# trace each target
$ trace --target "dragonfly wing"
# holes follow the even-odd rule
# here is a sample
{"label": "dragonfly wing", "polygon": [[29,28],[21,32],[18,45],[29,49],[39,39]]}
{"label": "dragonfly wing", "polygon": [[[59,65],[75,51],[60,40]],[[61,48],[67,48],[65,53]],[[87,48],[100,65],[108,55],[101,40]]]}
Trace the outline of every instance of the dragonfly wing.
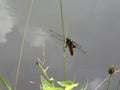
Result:
{"label": "dragonfly wing", "polygon": [[49,36],[55,38],[61,41],[63,41],[62,35],[61,35],[57,33],[52,30],[48,30],[48,34],[51,35]]}
{"label": "dragonfly wing", "polygon": [[84,51],[82,46],[77,43],[73,41],[73,42],[76,46],[76,48],[85,54],[88,52]]}

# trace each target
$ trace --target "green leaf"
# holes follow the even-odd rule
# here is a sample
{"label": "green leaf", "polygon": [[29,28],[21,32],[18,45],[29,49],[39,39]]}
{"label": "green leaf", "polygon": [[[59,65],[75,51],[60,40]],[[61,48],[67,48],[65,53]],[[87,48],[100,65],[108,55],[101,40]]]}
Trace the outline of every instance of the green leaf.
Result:
{"label": "green leaf", "polygon": [[43,90],[63,90],[65,89],[53,87],[49,87],[47,88],[43,88]]}
{"label": "green leaf", "polygon": [[81,89],[79,90],[87,90],[88,85],[88,81],[87,81],[85,86]]}
{"label": "green leaf", "polygon": [[42,88],[54,87],[53,86],[50,82],[48,82],[41,74],[41,79],[40,77],[41,80]]}
{"label": "green leaf", "polygon": [[72,85],[74,83],[71,81],[59,81],[57,82],[60,86],[65,87]]}
{"label": "green leaf", "polygon": [[1,76],[0,75],[0,80],[3,84],[8,90],[12,90],[10,84]]}
{"label": "green leaf", "polygon": [[65,90],[71,90],[79,85],[79,83],[75,83],[75,84],[70,85],[65,88]]}

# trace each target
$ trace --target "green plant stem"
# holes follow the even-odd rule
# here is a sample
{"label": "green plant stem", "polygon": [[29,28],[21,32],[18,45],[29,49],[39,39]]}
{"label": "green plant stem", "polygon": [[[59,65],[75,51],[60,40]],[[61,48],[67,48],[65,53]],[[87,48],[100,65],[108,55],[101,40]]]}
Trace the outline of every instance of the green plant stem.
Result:
{"label": "green plant stem", "polygon": [[0,90],[2,90],[2,86],[0,82]]}
{"label": "green plant stem", "polygon": [[33,4],[33,0],[31,0],[30,6],[27,17],[26,22],[24,33],[21,45],[19,57],[17,68],[17,71],[15,79],[15,83],[14,90],[17,90],[18,81],[20,68],[21,66],[22,57],[24,45],[25,43],[26,35],[28,31],[28,29],[30,18],[32,11]]}
{"label": "green plant stem", "polygon": [[50,82],[49,76],[48,76],[46,72],[42,66],[40,62],[37,62],[37,65],[40,70],[42,73],[48,80]]}
{"label": "green plant stem", "polygon": [[112,75],[110,75],[109,79],[108,77],[108,82],[107,89],[105,90],[109,90],[111,78],[112,78]]}
{"label": "green plant stem", "polygon": [[76,80],[76,72],[74,72],[73,82],[77,81]]}
{"label": "green plant stem", "polygon": [[60,0],[60,6],[61,18],[62,29],[63,37],[63,51],[64,63],[64,80],[66,80],[66,67],[67,63],[66,58],[66,36],[64,30],[64,20],[63,15],[62,4],[62,0]]}
{"label": "green plant stem", "polygon": [[120,84],[120,79],[118,85],[117,90],[119,90]]}
{"label": "green plant stem", "polygon": [[[9,83],[1,76],[0,75],[0,80],[2,83],[7,89],[8,90],[12,90],[12,89]],[[0,84],[0,88],[3,88],[1,86]]]}

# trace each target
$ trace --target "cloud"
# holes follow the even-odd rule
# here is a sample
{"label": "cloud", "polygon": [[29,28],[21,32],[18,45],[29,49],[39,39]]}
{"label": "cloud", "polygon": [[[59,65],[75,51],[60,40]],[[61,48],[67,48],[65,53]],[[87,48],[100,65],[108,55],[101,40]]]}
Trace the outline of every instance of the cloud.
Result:
{"label": "cloud", "polygon": [[42,42],[47,40],[48,39],[48,35],[42,28],[36,27],[30,27],[30,31],[29,29],[27,36],[26,41],[30,43],[31,46],[36,47],[40,47],[40,46]]}
{"label": "cloud", "polygon": [[5,36],[6,36],[6,34],[12,31],[12,28],[14,24],[13,18],[13,14],[10,10],[10,8],[7,4],[7,1],[5,0],[0,0],[0,43],[4,43],[8,41],[7,40]]}

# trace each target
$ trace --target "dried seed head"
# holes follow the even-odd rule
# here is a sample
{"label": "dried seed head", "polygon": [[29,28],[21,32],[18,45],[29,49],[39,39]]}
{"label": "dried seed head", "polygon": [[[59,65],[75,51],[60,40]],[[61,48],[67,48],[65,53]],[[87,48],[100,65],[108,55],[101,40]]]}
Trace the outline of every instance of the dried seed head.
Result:
{"label": "dried seed head", "polygon": [[108,70],[108,72],[110,75],[114,74],[115,70],[115,69],[114,65],[111,65]]}

